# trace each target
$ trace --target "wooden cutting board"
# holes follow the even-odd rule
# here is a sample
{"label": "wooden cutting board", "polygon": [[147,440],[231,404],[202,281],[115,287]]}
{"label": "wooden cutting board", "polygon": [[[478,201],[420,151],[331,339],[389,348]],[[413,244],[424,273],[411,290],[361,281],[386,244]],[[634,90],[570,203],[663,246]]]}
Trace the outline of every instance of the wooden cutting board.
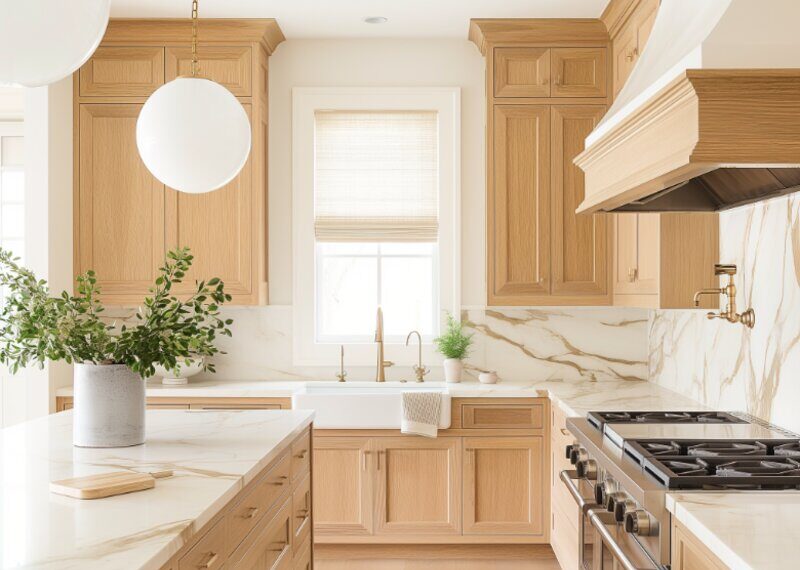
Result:
{"label": "wooden cutting board", "polygon": [[55,481],[50,483],[51,492],[79,499],[95,499],[139,491],[150,489],[155,486],[155,479],[173,476],[173,471],[168,470],[148,473],[143,473],[120,471]]}

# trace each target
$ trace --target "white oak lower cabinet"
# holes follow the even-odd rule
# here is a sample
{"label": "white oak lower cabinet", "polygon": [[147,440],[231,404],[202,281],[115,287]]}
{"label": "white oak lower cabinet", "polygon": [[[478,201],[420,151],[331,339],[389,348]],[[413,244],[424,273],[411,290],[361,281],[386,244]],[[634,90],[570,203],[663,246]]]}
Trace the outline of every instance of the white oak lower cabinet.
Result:
{"label": "white oak lower cabinet", "polygon": [[543,452],[542,436],[518,437],[476,437],[464,438],[464,534],[523,534],[542,535],[543,531],[546,506],[544,491],[547,474]]}
{"label": "white oak lower cabinet", "polygon": [[711,550],[701,542],[679,522],[673,520],[672,529],[672,570],[728,570],[728,566],[721,562]]}
{"label": "white oak lower cabinet", "polygon": [[453,414],[451,426],[434,439],[402,435],[390,430],[316,430],[314,440],[314,516],[315,542],[322,544],[547,544],[549,537],[549,443],[548,400],[543,398],[455,398],[452,404]]}

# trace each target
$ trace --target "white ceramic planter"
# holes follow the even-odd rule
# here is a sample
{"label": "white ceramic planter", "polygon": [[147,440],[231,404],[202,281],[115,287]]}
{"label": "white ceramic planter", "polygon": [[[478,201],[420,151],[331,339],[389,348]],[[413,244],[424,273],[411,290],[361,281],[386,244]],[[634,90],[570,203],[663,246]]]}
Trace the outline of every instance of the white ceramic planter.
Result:
{"label": "white ceramic planter", "polygon": [[463,369],[463,362],[459,359],[449,358],[444,360],[443,365],[444,366],[445,380],[448,383],[460,383],[462,379]]}
{"label": "white ceramic planter", "polygon": [[145,382],[125,365],[74,364],[74,377],[73,444],[79,447],[124,447],[142,444],[145,439]]}
{"label": "white ceramic planter", "polygon": [[487,372],[481,372],[478,378],[480,383],[487,384],[496,384],[498,380],[498,377],[495,371],[489,371]]}

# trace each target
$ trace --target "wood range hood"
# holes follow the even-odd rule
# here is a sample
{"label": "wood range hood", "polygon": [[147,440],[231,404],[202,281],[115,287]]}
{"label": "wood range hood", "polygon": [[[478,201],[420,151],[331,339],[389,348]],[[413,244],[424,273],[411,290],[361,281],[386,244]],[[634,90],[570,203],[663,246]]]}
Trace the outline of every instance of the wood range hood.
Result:
{"label": "wood range hood", "polygon": [[[800,190],[800,64],[769,44],[769,33],[781,38],[783,50],[787,49],[781,27],[800,13],[799,3],[778,0],[767,10],[763,3],[746,0],[712,0],[702,9],[692,0],[669,0],[661,4],[651,38],[629,80],[609,113],[586,141],[586,148],[574,161],[585,172],[585,197],[577,212],[702,212],[719,211]],[[750,30],[749,43],[742,39],[742,26],[747,21]],[[779,64],[782,68],[766,68],[768,63]],[[680,49],[681,40],[689,44]]]}

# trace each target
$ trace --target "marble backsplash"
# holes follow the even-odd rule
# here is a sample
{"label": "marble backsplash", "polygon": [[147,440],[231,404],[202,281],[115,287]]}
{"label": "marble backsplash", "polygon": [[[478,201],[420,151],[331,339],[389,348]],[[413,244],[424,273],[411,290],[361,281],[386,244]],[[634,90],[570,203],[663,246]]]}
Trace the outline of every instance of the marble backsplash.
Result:
{"label": "marble backsplash", "polygon": [[[647,350],[648,312],[643,310],[615,308],[564,308],[508,309],[465,308],[462,312],[462,320],[474,335],[475,343],[466,365],[468,375],[476,376],[479,370],[496,370],[501,379],[506,381],[583,380],[597,381],[614,380],[645,380],[647,376]],[[220,347],[228,353],[216,357],[217,378],[236,380],[298,380],[333,379],[337,369],[334,362],[331,367],[297,367],[292,364],[292,306],[268,306],[262,307],[225,309],[225,314],[234,319],[233,338],[220,338]],[[351,378],[370,378],[374,373],[373,367],[347,367]],[[390,377],[411,377],[411,368],[396,367],[389,370]],[[442,379],[441,366],[433,366],[429,379]]]}
{"label": "marble backsplash", "polygon": [[753,330],[719,320],[707,321],[704,311],[656,311],[651,314],[649,325],[649,373],[651,381],[697,400],[713,408],[742,410],[800,433],[800,415],[796,412],[800,398],[800,256],[800,196],[788,196],[720,214],[721,263],[735,263],[739,267],[737,304],[739,312],[751,306],[755,311],[756,321]]}

